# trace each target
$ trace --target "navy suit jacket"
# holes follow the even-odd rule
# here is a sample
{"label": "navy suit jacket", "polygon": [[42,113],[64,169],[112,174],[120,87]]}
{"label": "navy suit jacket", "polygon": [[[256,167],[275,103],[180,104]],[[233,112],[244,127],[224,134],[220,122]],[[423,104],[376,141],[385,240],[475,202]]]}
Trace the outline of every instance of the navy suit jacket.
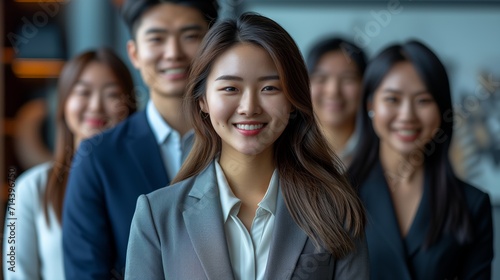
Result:
{"label": "navy suit jacket", "polygon": [[63,217],[63,242],[65,273],[67,279],[123,279],[126,251],[130,227],[137,199],[139,195],[151,192],[161,187],[168,185],[170,180],[167,175],[161,156],[160,150],[147,120],[145,111],[136,113],[115,127],[90,139],[83,141],[75,155],[70,173],[64,204]]}
{"label": "navy suit jacket", "polygon": [[[125,279],[173,279],[177,280],[188,279],[204,279],[229,280],[234,279],[224,228],[222,210],[213,162],[200,174],[173,185],[139,197],[130,232]],[[365,238],[357,241],[356,250],[342,259],[336,259],[324,249],[316,249],[312,241],[294,221],[287,210],[280,191],[278,195],[274,230],[264,278],[272,280],[281,279],[354,279],[359,280],[368,279],[368,258]]]}
{"label": "navy suit jacket", "polygon": [[474,239],[472,243],[467,245],[460,245],[452,234],[443,234],[438,241],[426,250],[421,247],[426,238],[431,214],[429,194],[429,177],[424,174],[424,191],[413,222],[406,237],[402,238],[387,184],[381,164],[377,162],[369,176],[361,186],[360,194],[366,208],[368,220],[366,232],[370,262],[371,279],[426,280],[482,279],[487,280],[491,279],[491,264],[493,257],[493,242],[492,213],[489,196],[485,193],[463,182],[461,186],[464,191],[473,229]]}

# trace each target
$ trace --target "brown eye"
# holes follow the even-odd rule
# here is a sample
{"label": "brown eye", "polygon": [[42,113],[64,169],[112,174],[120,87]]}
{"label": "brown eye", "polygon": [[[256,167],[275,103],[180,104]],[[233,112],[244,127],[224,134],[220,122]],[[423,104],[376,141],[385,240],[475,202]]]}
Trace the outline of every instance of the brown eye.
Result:
{"label": "brown eye", "polygon": [[356,83],[358,82],[358,78],[354,76],[345,76],[347,77],[343,77],[342,80],[343,83],[350,84]]}
{"label": "brown eye", "polygon": [[398,101],[396,97],[390,96],[386,97],[384,99],[385,102],[392,103],[396,103]]}
{"label": "brown eye", "polygon": [[325,75],[313,74],[311,77],[311,82],[319,84],[321,84],[325,83],[326,79],[326,76]]}
{"label": "brown eye", "polygon": [[234,92],[238,90],[234,87],[225,87],[221,89],[224,91],[230,92]]}
{"label": "brown eye", "polygon": [[429,104],[434,102],[435,101],[431,98],[426,98],[422,99],[419,99],[418,102],[420,104]]}
{"label": "brown eye", "polygon": [[186,34],[184,37],[184,39],[189,40],[199,40],[201,37],[201,35],[197,33],[192,33],[190,34]]}
{"label": "brown eye", "polygon": [[72,91],[72,95],[73,94],[77,96],[84,97],[90,96],[91,92],[91,91],[84,88],[77,88]]}
{"label": "brown eye", "polygon": [[104,96],[107,98],[114,99],[116,99],[120,97],[121,93],[118,91],[107,91],[109,92],[105,92]]}
{"label": "brown eye", "polygon": [[148,37],[147,40],[148,43],[154,43],[152,44],[161,43],[163,40],[163,38],[159,36],[151,36],[153,37]]}
{"label": "brown eye", "polygon": [[278,90],[276,87],[272,86],[266,86],[261,90],[264,91],[271,91]]}

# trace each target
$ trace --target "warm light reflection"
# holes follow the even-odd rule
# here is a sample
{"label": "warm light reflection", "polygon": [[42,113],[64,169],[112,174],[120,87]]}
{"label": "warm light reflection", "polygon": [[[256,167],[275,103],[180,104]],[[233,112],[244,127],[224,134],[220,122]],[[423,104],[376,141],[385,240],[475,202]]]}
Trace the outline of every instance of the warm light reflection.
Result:
{"label": "warm light reflection", "polygon": [[16,124],[15,119],[9,119],[5,118],[3,122],[4,126],[4,135],[9,136],[14,136],[15,134]]}
{"label": "warm light reflection", "polygon": [[6,64],[10,64],[13,60],[14,56],[14,50],[13,48],[5,47],[3,50],[2,63]]}
{"label": "warm light reflection", "polygon": [[14,0],[15,2],[28,3],[37,3],[44,2],[42,3],[53,2],[65,2],[68,0]]}
{"label": "warm light reflection", "polygon": [[14,59],[12,63],[12,67],[14,74],[20,78],[57,78],[64,64],[64,61],[59,59]]}
{"label": "warm light reflection", "polygon": [[121,7],[123,3],[123,0],[113,0],[113,2],[117,7]]}

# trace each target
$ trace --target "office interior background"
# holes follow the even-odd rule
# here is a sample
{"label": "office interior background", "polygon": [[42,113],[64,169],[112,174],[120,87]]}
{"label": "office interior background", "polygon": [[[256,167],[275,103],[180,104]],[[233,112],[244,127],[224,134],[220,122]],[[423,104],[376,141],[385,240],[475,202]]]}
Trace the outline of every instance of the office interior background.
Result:
{"label": "office interior background", "polygon": [[[347,38],[361,46],[370,57],[389,44],[415,38],[422,40],[434,50],[445,64],[450,78],[456,121],[451,157],[457,174],[464,180],[489,193],[494,210],[495,252],[493,267],[493,279],[500,279],[500,173],[500,37],[498,31],[500,24],[500,1],[463,1],[343,0],[219,0],[221,17],[234,17],[245,11],[253,11],[272,18],[284,27],[294,38],[305,56],[314,42],[328,35],[337,35]],[[55,91],[59,71],[67,59],[87,49],[104,45],[114,49],[128,65],[133,74],[139,103],[142,108],[148,99],[148,92],[141,80],[139,74],[131,65],[126,53],[126,43],[129,38],[128,32],[118,13],[123,0],[1,0],[0,5],[1,58],[0,77],[0,160],[1,196],[0,218],[3,222],[9,184],[26,169],[51,159],[53,143],[56,96]]]}

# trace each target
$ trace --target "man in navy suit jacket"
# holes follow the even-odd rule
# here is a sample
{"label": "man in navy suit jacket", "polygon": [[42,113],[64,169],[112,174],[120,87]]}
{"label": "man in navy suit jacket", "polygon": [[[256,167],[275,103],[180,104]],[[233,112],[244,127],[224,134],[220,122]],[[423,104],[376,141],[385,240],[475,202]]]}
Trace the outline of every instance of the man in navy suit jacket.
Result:
{"label": "man in navy suit jacket", "polygon": [[216,0],[129,0],[123,4],[123,16],[131,31],[132,38],[127,45],[128,53],[134,67],[139,70],[150,91],[150,99],[144,111],[137,113],[116,127],[83,142],[75,155],[68,181],[63,213],[63,241],[65,273],[67,279],[121,279],[124,271],[126,253],[131,221],[139,195],[148,193],[167,185],[175,175],[192,145],[193,133],[186,117],[182,115],[182,99],[186,86],[189,65],[210,25],[217,17],[218,6]]}

